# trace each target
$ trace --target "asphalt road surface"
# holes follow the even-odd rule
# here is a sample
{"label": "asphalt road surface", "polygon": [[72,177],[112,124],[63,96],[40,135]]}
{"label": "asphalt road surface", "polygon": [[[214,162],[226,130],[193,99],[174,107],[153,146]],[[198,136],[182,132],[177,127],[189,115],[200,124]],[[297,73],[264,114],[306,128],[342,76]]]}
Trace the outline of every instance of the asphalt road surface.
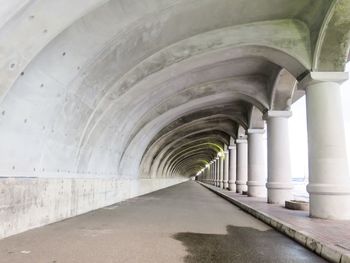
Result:
{"label": "asphalt road surface", "polygon": [[327,262],[319,257],[228,202],[208,190],[195,182],[188,182],[123,202],[63,221],[0,240],[0,262],[23,263],[29,262],[38,263],[67,263],[74,262],[89,263],[129,262],[136,263],[149,262],[155,263],[186,262],[190,263],[195,262],[252,262],[267,263],[280,262],[286,263],[293,262]]}

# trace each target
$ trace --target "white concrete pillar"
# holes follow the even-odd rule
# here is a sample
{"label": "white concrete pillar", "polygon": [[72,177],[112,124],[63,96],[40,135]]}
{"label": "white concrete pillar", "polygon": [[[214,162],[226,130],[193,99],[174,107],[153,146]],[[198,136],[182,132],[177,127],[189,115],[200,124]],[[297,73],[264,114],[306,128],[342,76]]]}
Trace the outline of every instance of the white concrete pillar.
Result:
{"label": "white concrete pillar", "polygon": [[208,176],[209,172],[207,167],[204,168],[205,178],[205,182],[208,183]]}
{"label": "white concrete pillar", "polygon": [[290,111],[269,111],[264,115],[264,119],[267,121],[268,149],[268,180],[266,186],[268,190],[268,203],[284,204],[286,200],[290,200],[293,198],[292,191],[293,188],[291,172],[290,154],[289,139],[288,118],[292,115]]}
{"label": "white concrete pillar", "polygon": [[211,167],[212,181],[212,185],[215,185],[215,170],[214,161],[211,161]]}
{"label": "white concrete pillar", "polygon": [[243,191],[247,191],[247,165],[248,153],[247,140],[245,139],[238,139],[236,140],[237,150],[237,173],[236,188],[236,192],[238,193],[242,193]]}
{"label": "white concrete pillar", "polygon": [[206,169],[206,183],[209,183],[210,179],[209,181],[209,169],[206,165],[205,171]]}
{"label": "white concrete pillar", "polygon": [[219,157],[216,157],[215,161],[216,165],[216,170],[215,168],[216,176],[216,186],[219,187],[220,183],[220,176],[219,161]]}
{"label": "white concrete pillar", "polygon": [[228,189],[229,185],[228,180],[229,182],[229,152],[227,149],[224,153],[224,170],[223,183],[223,187],[224,189]]}
{"label": "white concrete pillar", "polygon": [[229,183],[228,181],[230,191],[236,191],[236,183],[235,185],[236,179],[236,145],[230,145],[228,149],[229,149]]}
{"label": "white concrete pillar", "polygon": [[216,163],[215,165],[215,159],[214,159],[212,164],[213,166],[213,184],[215,187],[216,183],[216,165],[215,167]]}
{"label": "white concrete pillar", "polygon": [[247,184],[248,192],[248,196],[255,197],[265,197],[266,195],[265,183],[266,169],[265,159],[264,146],[263,134],[265,133],[264,129],[248,129],[247,133],[248,137],[248,180]]}
{"label": "white concrete pillar", "polygon": [[207,179],[206,180],[209,185],[210,181],[210,172],[209,167],[204,168],[206,169],[206,177]]}
{"label": "white concrete pillar", "polygon": [[340,72],[311,72],[302,82],[306,90],[307,116],[309,160],[309,182],[307,189],[310,195],[310,216],[325,219],[331,219],[350,220],[350,181],[348,165],[347,161],[345,136],[340,83],[344,81],[348,78],[348,74]]}
{"label": "white concrete pillar", "polygon": [[210,176],[210,184],[213,184],[213,173],[212,164],[212,160],[209,164]]}
{"label": "white concrete pillar", "polygon": [[224,176],[224,154],[223,154],[219,156],[220,168],[219,172],[220,176],[220,182],[219,186],[222,190],[224,187],[224,180],[223,182]]}

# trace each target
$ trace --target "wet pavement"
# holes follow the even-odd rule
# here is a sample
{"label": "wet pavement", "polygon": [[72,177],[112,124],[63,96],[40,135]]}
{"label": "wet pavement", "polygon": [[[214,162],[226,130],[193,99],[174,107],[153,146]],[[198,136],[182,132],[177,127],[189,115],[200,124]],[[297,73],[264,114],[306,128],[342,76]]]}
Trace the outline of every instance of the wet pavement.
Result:
{"label": "wet pavement", "polygon": [[327,262],[318,256],[264,224],[195,182],[187,182],[181,184],[88,213],[77,217],[53,224],[0,240],[0,262],[22,263],[29,262],[38,263],[101,262],[105,263],[114,262],[223,262]]}

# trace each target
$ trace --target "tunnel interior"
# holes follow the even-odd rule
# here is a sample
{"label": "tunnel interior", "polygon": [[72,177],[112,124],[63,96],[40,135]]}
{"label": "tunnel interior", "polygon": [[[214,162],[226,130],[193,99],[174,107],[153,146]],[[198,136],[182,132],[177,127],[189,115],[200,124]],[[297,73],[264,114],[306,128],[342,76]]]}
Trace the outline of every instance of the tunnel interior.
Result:
{"label": "tunnel interior", "polygon": [[[188,179],[195,175],[221,152],[227,149],[232,140],[245,137],[247,129],[265,127],[261,117],[267,110],[284,110],[305,93],[296,82],[309,71],[342,71],[348,58],[349,45],[348,30],[350,21],[344,10],[349,7],[348,1],[314,0],[258,0],[254,1],[234,0],[180,0],[148,1],[126,0],[63,0],[59,1],[6,1],[4,12],[0,14],[0,52],[1,60],[0,95],[0,168],[1,184],[6,189],[0,194],[6,216],[0,236],[8,235],[97,208],[111,203]],[[15,192],[27,197],[20,205],[14,196]],[[16,220],[9,213],[10,208],[17,210]],[[17,219],[24,214],[27,219]],[[53,201],[55,209],[49,208]],[[342,35],[341,41],[335,42]]]}

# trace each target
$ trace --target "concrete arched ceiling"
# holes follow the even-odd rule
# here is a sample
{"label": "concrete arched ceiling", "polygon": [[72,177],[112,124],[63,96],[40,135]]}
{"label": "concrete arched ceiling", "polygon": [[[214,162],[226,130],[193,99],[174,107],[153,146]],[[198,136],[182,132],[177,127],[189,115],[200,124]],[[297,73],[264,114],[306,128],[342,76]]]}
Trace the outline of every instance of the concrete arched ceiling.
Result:
{"label": "concrete arched ceiling", "polygon": [[[235,116],[235,113],[229,109],[226,109],[226,114],[216,114],[209,117],[200,118],[184,123],[180,120],[176,120],[176,125],[168,125],[174,128],[167,132],[165,131],[159,132],[162,136],[155,141],[149,144],[152,146],[146,150],[141,164],[143,175],[161,175],[168,160],[178,149],[184,145],[190,146],[193,141],[200,141],[209,137],[212,139],[208,143],[215,145],[229,144],[229,140],[231,136],[234,137],[237,129],[237,124],[241,116]],[[221,143],[217,143],[218,139]],[[220,147],[221,151],[224,147]]]}
{"label": "concrete arched ceiling", "polygon": [[[0,156],[0,173],[16,176],[111,176],[119,178],[158,177],[177,175],[190,176],[209,161],[242,130],[252,125],[260,125],[257,118],[264,110],[288,108],[293,100],[296,78],[312,69],[342,70],[342,58],[347,57],[349,48],[348,5],[347,0],[253,0],[146,0],[62,0],[16,1],[5,0],[0,15]],[[341,34],[342,40],[337,52],[333,40]]]}
{"label": "concrete arched ceiling", "polygon": [[324,20],[314,55],[314,63],[313,68],[318,71],[343,71],[348,60],[350,45],[350,2],[346,0],[338,0],[332,1],[332,5],[328,12],[327,16]]}

